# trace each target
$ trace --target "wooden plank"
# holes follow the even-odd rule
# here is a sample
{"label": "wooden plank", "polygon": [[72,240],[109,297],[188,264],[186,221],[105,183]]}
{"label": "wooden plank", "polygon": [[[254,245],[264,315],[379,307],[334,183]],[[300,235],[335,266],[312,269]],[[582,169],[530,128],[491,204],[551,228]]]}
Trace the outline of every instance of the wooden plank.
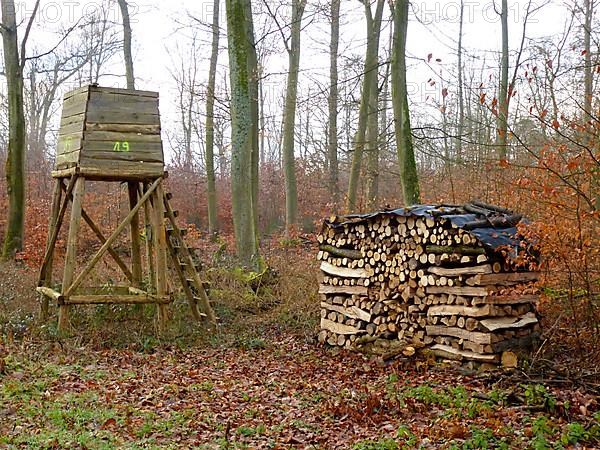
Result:
{"label": "wooden plank", "polygon": [[367,270],[361,268],[353,269],[342,267],[338,267],[331,264],[325,261],[323,261],[320,266],[320,269],[324,272],[337,276],[349,278],[368,278]]}
{"label": "wooden plank", "polygon": [[[131,101],[129,102],[117,101],[106,98],[99,99],[92,96],[88,101],[86,110],[88,117],[90,112],[116,113],[133,114],[131,113],[146,114],[154,114],[158,115],[158,101]],[[134,99],[137,97],[129,96]]]}
{"label": "wooden plank", "polygon": [[471,285],[489,285],[491,284],[508,286],[521,283],[525,283],[537,281],[541,275],[537,272],[517,272],[513,273],[498,273],[477,275],[468,279],[467,283]]}
{"label": "wooden plank", "polygon": [[426,332],[428,336],[448,336],[460,338],[481,344],[491,344],[494,335],[492,333],[474,332],[476,331],[471,332],[458,327],[452,327],[437,325],[426,325]]}
{"label": "wooden plank", "polygon": [[[167,278],[168,269],[167,264],[167,254],[166,231],[164,221],[164,205],[162,192],[159,193],[161,180],[160,178],[157,187],[152,193],[151,197],[153,225],[153,236],[155,253],[156,269],[155,273],[156,279],[156,292],[159,297],[166,296],[168,291]],[[157,311],[157,315],[159,331],[163,332],[166,328],[168,317],[166,308],[159,304]]]}
{"label": "wooden plank", "polygon": [[[137,151],[125,152],[99,151],[87,152],[85,149],[76,153],[85,155],[80,158],[81,164],[94,165],[96,160],[106,161],[107,160],[118,162],[119,161],[130,161],[139,163],[139,164],[148,162],[151,163],[163,163],[162,155],[157,155],[156,152],[145,152],[145,153]],[[57,157],[57,161],[61,160],[62,163],[64,157],[74,154],[72,153],[64,155],[60,155]]]}
{"label": "wooden plank", "polygon": [[79,115],[85,113],[87,108],[87,98],[83,98],[77,102],[73,102],[71,105],[63,106],[61,114],[61,119],[65,119],[70,117]]}
{"label": "wooden plank", "polygon": [[126,90],[124,92],[114,91],[115,90],[110,91],[102,89],[98,90],[90,90],[90,101],[95,103],[98,102],[121,103],[131,104],[134,103],[152,103],[158,105],[158,95],[150,96],[137,94],[136,91]]}
{"label": "wooden plank", "polygon": [[344,306],[330,304],[326,302],[320,302],[321,309],[322,308],[333,311],[339,312],[345,316],[350,318],[362,320],[367,322],[371,322],[371,314],[355,306],[349,307],[342,307]]}
{"label": "wooden plank", "polygon": [[[48,262],[41,266],[38,279],[38,286],[49,288],[52,286],[53,271],[53,261],[56,239],[53,240],[54,231],[60,224],[58,221],[60,210],[62,197],[63,179],[57,179],[54,184],[53,197],[47,234],[46,247],[43,260]],[[40,317],[43,322],[47,321],[49,314],[49,304],[47,295],[40,299]]]}
{"label": "wooden plank", "polygon": [[56,150],[56,154],[59,155],[76,151],[81,149],[82,145],[83,137],[83,133],[79,132],[70,134],[63,135],[58,137]]}
{"label": "wooden plank", "polygon": [[133,90],[129,89],[112,87],[96,86],[90,86],[90,91],[93,93],[118,94],[123,95],[129,95],[141,97],[145,97],[158,98],[159,95],[158,92],[153,91],[137,90]]}
{"label": "wooden plank", "polygon": [[[153,142],[141,142],[129,141],[129,152],[134,151],[153,152],[162,155],[162,142],[160,140]],[[127,153],[127,151],[123,151],[119,152],[114,150],[115,148],[115,143],[110,141],[93,141],[85,140],[82,145],[85,152],[102,151],[114,151],[117,153]],[[119,148],[123,149],[122,143]]]}
{"label": "wooden plank", "polygon": [[[132,284],[134,288],[140,288],[142,283],[143,274],[142,267],[141,248],[139,211],[132,218],[130,228],[131,252],[131,262]],[[138,182],[128,182],[128,198],[130,210],[135,207],[138,199]]]}
{"label": "wooden plank", "polygon": [[113,142],[118,141],[141,142],[161,142],[160,134],[157,133],[153,134],[144,134],[137,132],[124,132],[102,131],[86,131],[84,133],[84,137],[85,141],[111,141]]}
{"label": "wooden plank", "polygon": [[337,294],[360,295],[368,295],[368,288],[363,286],[337,286],[321,284],[320,283],[318,293],[323,294]]}
{"label": "wooden plank", "polygon": [[355,327],[343,324],[337,323],[325,318],[321,318],[320,325],[322,329],[328,330],[337,334],[350,335],[364,333],[365,331]]}
{"label": "wooden plank", "polygon": [[458,286],[429,286],[425,288],[427,294],[451,294],[465,296],[484,297],[495,291],[494,289],[489,287],[480,287]]}
{"label": "wooden plank", "polygon": [[498,356],[493,354],[481,354],[466,350],[459,350],[447,345],[436,344],[431,347],[431,349],[437,356],[449,359],[467,359],[476,361],[494,363],[498,361]]}
{"label": "wooden plank", "polygon": [[77,151],[66,153],[56,155],[55,166],[58,169],[65,168],[76,164],[79,162],[80,152],[78,149]]}
{"label": "wooden plank", "polygon": [[75,120],[60,126],[59,133],[59,137],[65,135],[83,132],[84,128],[84,124],[83,120]]}
{"label": "wooden plank", "polygon": [[59,170],[54,170],[50,173],[53,178],[66,178],[71,177],[78,173],[78,168],[76,167],[72,167],[68,168],[59,168]]}
{"label": "wooden plank", "polygon": [[108,132],[131,133],[156,134],[160,134],[161,128],[158,124],[153,125],[135,124],[104,123],[100,123],[86,122],[85,127],[86,131],[104,131]]}
{"label": "wooden plank", "polygon": [[431,273],[440,276],[452,276],[482,274],[492,274],[492,267],[488,264],[484,265],[474,266],[468,267],[450,268],[446,268],[433,266],[426,269]]}
{"label": "wooden plank", "polygon": [[128,112],[111,112],[92,110],[86,114],[86,122],[99,123],[108,123],[131,124],[160,125],[160,118],[158,114],[143,114],[135,112],[132,113]]}
{"label": "wooden plank", "polygon": [[134,304],[157,303],[164,306],[172,301],[169,296],[160,297],[147,295],[147,296],[135,294],[128,295],[108,294],[100,294],[98,295],[72,295],[64,299],[64,303],[67,305],[102,304]]}
{"label": "wooden plank", "polygon": [[[73,287],[73,280],[76,267],[77,257],[77,244],[79,233],[83,199],[85,191],[85,179],[82,177],[77,177],[74,184],[71,211],[71,216],[68,233],[67,247],[66,251],[61,294],[66,296]],[[69,327],[69,310],[67,305],[59,305],[58,331],[65,332]],[[65,202],[67,202],[70,195],[69,191],[65,197]]]}
{"label": "wooden plank", "polygon": [[493,331],[506,329],[521,328],[525,327],[532,324],[538,323],[538,320],[534,313],[528,313],[520,317],[505,317],[490,319],[485,319],[480,321],[480,325],[489,331]]}
{"label": "wooden plank", "polygon": [[81,114],[63,118],[61,118],[60,124],[59,135],[63,134],[61,130],[62,130],[62,127],[76,123],[85,123],[85,114],[81,113]]}
{"label": "wooden plank", "polygon": [[164,172],[164,164],[157,162],[146,162],[141,165],[139,161],[111,160],[92,159],[82,155],[80,161],[80,173],[84,174],[88,177],[92,176],[108,176],[106,177],[130,176],[134,177],[139,176],[162,176]]}
{"label": "wooden plank", "polygon": [[63,101],[64,101],[78,94],[89,91],[89,85],[85,85],[74,89],[68,92],[63,95]]}
{"label": "wooden plank", "polygon": [[493,315],[498,311],[490,305],[486,305],[479,307],[472,307],[457,305],[440,305],[436,306],[430,306],[427,310],[427,317],[440,316],[446,316],[457,315],[469,317],[483,317]]}
{"label": "wooden plank", "polygon": [[481,298],[474,298],[472,302],[474,306],[475,305],[487,304],[494,305],[502,305],[525,304],[529,303],[536,304],[539,300],[539,295],[534,294],[522,295],[515,294],[513,295],[497,295],[489,296]]}

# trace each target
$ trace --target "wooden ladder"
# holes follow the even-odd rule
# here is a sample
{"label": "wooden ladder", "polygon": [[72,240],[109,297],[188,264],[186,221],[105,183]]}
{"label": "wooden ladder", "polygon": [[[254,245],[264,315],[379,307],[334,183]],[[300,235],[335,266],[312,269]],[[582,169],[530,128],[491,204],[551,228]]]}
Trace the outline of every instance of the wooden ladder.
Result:
{"label": "wooden ladder", "polygon": [[194,318],[198,320],[205,319],[215,326],[216,318],[209,301],[207,293],[198,273],[199,267],[194,261],[190,251],[183,238],[184,232],[180,230],[176,223],[176,213],[171,207],[169,201],[173,196],[167,192],[164,196],[165,216],[167,220],[166,228],[167,238],[167,247],[174,267],[179,278]]}

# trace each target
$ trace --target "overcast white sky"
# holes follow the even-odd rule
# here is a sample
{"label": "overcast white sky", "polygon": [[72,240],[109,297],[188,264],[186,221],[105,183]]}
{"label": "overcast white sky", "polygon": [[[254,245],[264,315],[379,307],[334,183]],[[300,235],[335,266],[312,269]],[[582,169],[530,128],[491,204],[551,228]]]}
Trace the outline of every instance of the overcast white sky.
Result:
{"label": "overcast white sky", "polygon": [[[192,32],[176,24],[189,22],[188,13],[206,22],[211,22],[213,0],[130,0],[133,30],[136,86],[141,89],[160,91],[163,128],[174,118],[175,89],[169,71],[176,48],[185,48]],[[438,72],[450,79],[455,68],[460,1],[414,0],[411,5],[411,20],[408,33],[408,53],[411,59],[408,77],[413,102],[420,103],[428,96],[439,95],[440,86],[430,87],[426,81]],[[463,45],[467,54],[480,58],[485,55],[491,71],[497,71],[497,53],[500,46],[500,23],[492,0],[464,0],[465,16]],[[302,74],[299,82],[304,89],[308,88],[315,78],[328,73],[328,57],[326,53],[329,38],[328,25],[320,16],[305,27],[301,58]],[[32,40],[43,47],[52,39],[42,29],[50,29],[61,23],[72,23],[83,13],[97,8],[100,1],[56,1],[42,0],[38,19],[32,31]],[[340,51],[360,55],[364,54],[364,9],[358,0],[342,0],[343,25]],[[566,10],[561,0],[552,0],[530,18],[527,36],[538,37],[560,33],[566,18]],[[510,47],[515,50],[520,43],[523,21],[528,0],[509,0]],[[273,73],[285,73],[287,59],[282,55],[269,58],[266,71]],[[33,7],[34,0],[16,0],[19,17],[27,16]],[[269,87],[275,96],[284,89],[284,76],[274,76]],[[315,1],[309,0],[305,19],[306,23],[312,18]],[[208,71],[208,46],[203,55],[203,78]],[[208,43],[210,37],[207,30],[203,29],[199,33],[200,39]],[[105,80],[105,84],[124,85],[124,79]],[[119,10],[115,2],[112,12],[116,21],[120,21]],[[222,50],[219,63],[227,64],[227,52]],[[382,47],[386,47],[388,32],[387,28],[382,34]],[[222,1],[221,22],[224,26],[225,13]],[[433,54],[430,65],[425,62],[429,53]],[[221,46],[225,51],[226,37],[222,36]],[[124,69],[118,66],[113,70],[118,73]],[[254,5],[264,0],[253,0]],[[386,7],[386,16],[390,13]]]}

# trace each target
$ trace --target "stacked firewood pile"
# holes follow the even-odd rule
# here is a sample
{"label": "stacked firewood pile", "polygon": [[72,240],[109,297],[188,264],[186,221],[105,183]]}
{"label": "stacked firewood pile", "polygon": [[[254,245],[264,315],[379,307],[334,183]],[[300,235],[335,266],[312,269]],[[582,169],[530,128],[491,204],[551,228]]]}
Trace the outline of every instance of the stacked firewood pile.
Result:
{"label": "stacked firewood pile", "polygon": [[539,295],[533,283],[537,279],[536,258],[529,253],[525,242],[519,238],[516,226],[522,218],[503,208],[478,202],[464,205],[421,205],[405,209],[389,210],[373,214],[333,217],[325,221],[322,232],[318,237],[322,276],[319,292],[321,299],[321,330],[318,341],[334,346],[357,347],[377,339],[402,340],[429,347],[438,356],[494,363],[499,361],[502,352],[530,344],[540,333],[535,307]]}

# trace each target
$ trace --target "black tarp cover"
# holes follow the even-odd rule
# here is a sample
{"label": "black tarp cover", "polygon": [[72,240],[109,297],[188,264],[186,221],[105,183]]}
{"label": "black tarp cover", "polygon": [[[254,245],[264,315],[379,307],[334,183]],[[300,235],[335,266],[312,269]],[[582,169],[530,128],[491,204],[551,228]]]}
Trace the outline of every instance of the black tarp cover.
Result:
{"label": "black tarp cover", "polygon": [[[415,205],[410,207],[385,210],[366,214],[352,214],[340,217],[333,221],[324,221],[327,225],[333,228],[341,227],[347,224],[354,224],[368,221],[370,219],[380,216],[406,216],[428,217],[438,221],[445,219],[449,221],[458,227],[462,227],[467,223],[485,219],[486,216],[467,212],[460,214],[451,214],[445,215],[444,211],[452,212],[461,207],[454,205],[450,206],[440,205]],[[488,226],[470,229],[469,233],[478,238],[486,249],[494,251],[501,247],[505,249],[511,248],[511,256],[515,256],[520,246],[523,239],[518,235],[518,231],[516,227],[497,228],[499,227]],[[436,214],[431,214],[434,210]]]}

